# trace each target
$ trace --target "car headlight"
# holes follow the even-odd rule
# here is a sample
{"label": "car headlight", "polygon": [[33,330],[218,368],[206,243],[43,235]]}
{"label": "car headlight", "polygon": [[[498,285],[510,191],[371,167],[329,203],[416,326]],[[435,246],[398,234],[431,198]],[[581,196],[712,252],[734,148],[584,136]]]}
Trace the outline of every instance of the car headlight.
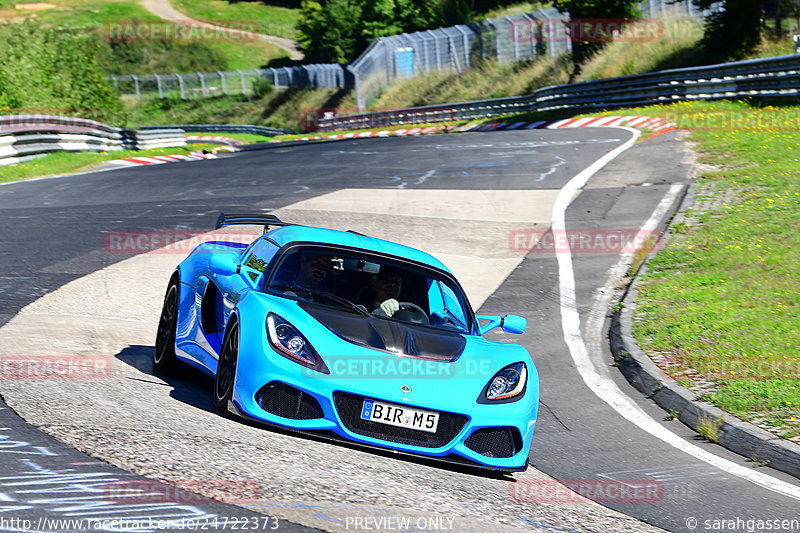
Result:
{"label": "car headlight", "polygon": [[527,379],[527,369],[525,363],[519,362],[505,367],[496,374],[489,383],[486,389],[486,400],[503,400],[512,398],[522,393],[525,387]]}
{"label": "car headlight", "polygon": [[329,373],[327,367],[319,356],[301,333],[292,325],[287,321],[278,315],[270,312],[267,317],[266,324],[269,340],[273,347],[282,355],[303,365],[325,373]]}

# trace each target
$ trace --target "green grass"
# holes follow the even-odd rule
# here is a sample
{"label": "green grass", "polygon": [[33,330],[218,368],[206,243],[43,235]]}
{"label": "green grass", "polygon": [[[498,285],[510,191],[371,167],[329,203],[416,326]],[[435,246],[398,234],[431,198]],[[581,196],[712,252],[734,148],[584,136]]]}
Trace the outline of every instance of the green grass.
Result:
{"label": "green grass", "polygon": [[270,137],[252,134],[242,133],[235,133],[203,132],[187,132],[187,135],[208,136],[221,136],[233,139],[248,144],[268,142],[274,138]]}
{"label": "green grass", "polygon": [[289,89],[280,91],[273,91],[261,98],[237,96],[224,96],[191,100],[169,99],[154,99],[138,101],[128,100],[129,124],[134,128],[142,125],[159,124],[249,124],[301,131],[305,114],[320,108],[338,107],[343,92],[324,90]]}
{"label": "green grass", "polygon": [[173,0],[172,4],[175,8],[193,18],[205,21],[242,21],[253,22],[257,24],[259,33],[292,39],[296,39],[296,32],[295,28],[300,12],[297,8],[284,7],[287,2],[273,1],[265,1],[233,2],[225,0]]}
{"label": "green grass", "polygon": [[7,20],[13,16],[28,18],[32,18],[38,22],[50,25],[74,28],[79,27],[92,27],[120,20],[161,20],[151,14],[138,2],[134,0],[47,0],[43,3],[55,5],[55,8],[40,10],[24,10],[14,9],[15,2],[4,3],[0,9],[0,17]]}
{"label": "green grass", "polygon": [[[800,107],[761,107],[739,102],[692,103],[613,112],[617,114],[646,114],[681,118],[683,124],[692,124],[692,137],[706,162],[719,168],[699,178],[697,203],[666,247],[651,261],[639,295],[634,332],[645,350],[667,355],[661,366],[666,373],[691,386],[698,378],[716,383],[716,390],[702,398],[743,419],[767,423],[785,436],[797,436],[800,424],[800,302],[797,297],[800,278]],[[738,127],[729,127],[731,117],[737,117]],[[740,126],[746,118],[750,120],[749,126]]]}
{"label": "green grass", "polygon": [[37,177],[42,177],[88,171],[105,161],[134,157],[138,157],[158,155],[179,155],[204,149],[210,150],[218,146],[210,144],[192,144],[185,147],[168,148],[134,151],[129,150],[110,152],[57,152],[22,163],[14,165],[0,166],[0,183],[15,181]]}
{"label": "green grass", "polygon": [[[271,44],[260,41],[237,41],[233,42],[165,43],[134,43],[128,46],[128,50],[106,60],[110,74],[142,74],[246,69],[261,68],[273,60],[288,57],[287,52]],[[105,34],[106,24],[136,20],[153,21],[162,20],[146,10],[137,0],[49,0],[45,2],[57,7],[41,10],[14,10],[14,3],[0,4],[0,20],[15,21],[24,18],[31,18],[39,24],[73,28],[83,28]],[[245,17],[226,20],[252,20]]]}

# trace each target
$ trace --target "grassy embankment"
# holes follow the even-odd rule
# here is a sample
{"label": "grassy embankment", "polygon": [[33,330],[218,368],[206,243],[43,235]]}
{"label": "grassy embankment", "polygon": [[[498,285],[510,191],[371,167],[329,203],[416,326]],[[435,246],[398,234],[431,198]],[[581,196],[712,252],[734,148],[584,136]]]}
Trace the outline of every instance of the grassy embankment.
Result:
{"label": "grassy embankment", "polygon": [[751,421],[785,438],[800,440],[800,299],[800,163],[800,107],[760,107],[740,102],[680,104],[619,111],[614,113],[668,116],[690,131],[704,162],[715,167],[699,179],[697,199],[685,222],[675,225],[670,243],[649,264],[637,302],[634,332],[646,352],[650,353],[664,371],[708,401],[744,420]]}
{"label": "grassy embankment", "polygon": [[[259,68],[274,60],[288,57],[288,53],[268,43],[259,41],[242,41],[238,39],[234,42],[218,42],[208,41],[193,43],[149,42],[112,45],[102,60],[110,74],[143,74],[247,69]],[[150,13],[136,0],[49,0],[45,3],[21,3],[0,0],[0,21],[16,23],[25,20],[33,20],[38,24],[57,27],[79,28],[103,33],[110,23],[128,22],[136,20],[157,22],[162,20]],[[231,17],[224,20],[242,20],[250,22],[253,18]],[[212,16],[198,17],[210,20]]]}
{"label": "grassy embankment", "polygon": [[246,21],[256,23],[258,27],[258,33],[295,40],[296,36],[295,26],[299,18],[299,9],[285,6],[281,1],[261,2],[231,2],[227,0],[173,0],[172,5],[181,12],[195,19],[206,21]]}

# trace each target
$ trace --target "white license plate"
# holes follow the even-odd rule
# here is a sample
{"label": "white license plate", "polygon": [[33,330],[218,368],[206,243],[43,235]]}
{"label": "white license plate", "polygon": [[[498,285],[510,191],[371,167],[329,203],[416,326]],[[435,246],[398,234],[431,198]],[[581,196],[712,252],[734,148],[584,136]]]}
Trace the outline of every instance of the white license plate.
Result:
{"label": "white license plate", "polygon": [[431,411],[409,408],[404,406],[366,399],[363,404],[361,416],[362,419],[394,426],[414,429],[427,432],[435,433],[438,427],[439,413]]}

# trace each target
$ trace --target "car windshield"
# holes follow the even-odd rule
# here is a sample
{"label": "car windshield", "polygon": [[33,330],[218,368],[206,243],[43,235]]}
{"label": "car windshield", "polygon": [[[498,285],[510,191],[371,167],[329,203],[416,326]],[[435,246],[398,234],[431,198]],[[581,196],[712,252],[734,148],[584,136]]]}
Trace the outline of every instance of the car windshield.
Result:
{"label": "car windshield", "polygon": [[361,315],[438,328],[470,334],[474,321],[473,314],[466,297],[457,282],[442,272],[419,265],[392,260],[368,252],[309,246],[295,246],[282,254],[263,287],[264,291],[303,301],[307,301]]}

